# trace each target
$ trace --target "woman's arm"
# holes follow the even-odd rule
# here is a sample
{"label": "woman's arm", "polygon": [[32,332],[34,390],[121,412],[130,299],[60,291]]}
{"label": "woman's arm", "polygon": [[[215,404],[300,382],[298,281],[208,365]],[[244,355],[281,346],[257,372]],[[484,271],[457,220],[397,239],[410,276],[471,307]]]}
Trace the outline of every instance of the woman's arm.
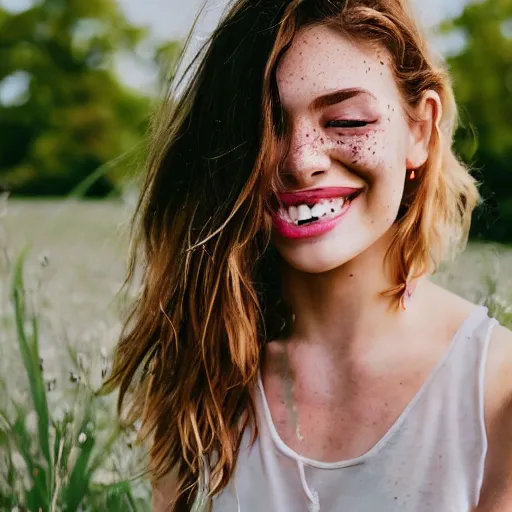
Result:
{"label": "woman's arm", "polygon": [[475,512],[512,512],[512,332],[500,326],[494,329],[489,348],[486,382],[486,417],[488,444],[488,451],[485,466],[484,480],[479,504]]}

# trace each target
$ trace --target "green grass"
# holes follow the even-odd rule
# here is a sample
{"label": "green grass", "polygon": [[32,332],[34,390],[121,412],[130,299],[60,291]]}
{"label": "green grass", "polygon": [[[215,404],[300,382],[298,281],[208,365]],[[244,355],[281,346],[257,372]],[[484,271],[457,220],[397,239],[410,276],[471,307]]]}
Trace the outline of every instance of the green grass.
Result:
{"label": "green grass", "polygon": [[[135,497],[133,489],[138,483],[131,479],[121,479],[119,474],[114,476],[116,482],[105,484],[98,481],[97,477],[100,470],[106,468],[114,458],[114,445],[122,440],[123,429],[112,416],[108,426],[103,425],[101,432],[97,435],[99,412],[104,405],[89,384],[83,367],[78,375],[73,407],[57,420],[48,407],[48,394],[51,390],[45,383],[39,350],[39,324],[38,317],[27,312],[23,268],[24,254],[15,263],[11,294],[18,346],[28,383],[29,392],[26,401],[13,401],[10,408],[0,412],[0,446],[3,450],[3,464],[0,470],[0,510],[25,510],[37,512],[56,512],[137,511],[150,510],[147,499]],[[32,413],[36,425],[34,429],[29,428],[29,417]],[[16,455],[21,464],[15,465]],[[4,382],[2,387],[8,390],[8,385]]]}

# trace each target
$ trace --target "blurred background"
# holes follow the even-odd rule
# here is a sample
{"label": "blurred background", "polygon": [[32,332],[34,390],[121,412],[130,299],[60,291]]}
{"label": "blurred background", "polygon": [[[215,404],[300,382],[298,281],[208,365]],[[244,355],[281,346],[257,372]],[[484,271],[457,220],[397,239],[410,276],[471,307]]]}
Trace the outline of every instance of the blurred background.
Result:
{"label": "blurred background", "polygon": [[[144,478],[136,478],[143,466],[144,452],[134,443],[136,430],[115,423],[115,397],[97,397],[94,392],[108,373],[112,348],[120,332],[122,315],[134,292],[118,293],[124,280],[130,218],[137,196],[137,178],[143,172],[148,121],[169,82],[169,73],[200,8],[205,6],[195,28],[191,51],[210,34],[225,6],[226,1],[167,0],[0,0],[0,354],[0,511],[148,510],[149,490]],[[469,249],[454,263],[447,263],[434,279],[471,300],[484,304],[506,325],[512,326],[512,121],[512,0],[428,0],[415,0],[413,6],[436,51],[446,58],[452,74],[462,122],[454,143],[461,158],[471,166],[485,200],[474,215]]]}

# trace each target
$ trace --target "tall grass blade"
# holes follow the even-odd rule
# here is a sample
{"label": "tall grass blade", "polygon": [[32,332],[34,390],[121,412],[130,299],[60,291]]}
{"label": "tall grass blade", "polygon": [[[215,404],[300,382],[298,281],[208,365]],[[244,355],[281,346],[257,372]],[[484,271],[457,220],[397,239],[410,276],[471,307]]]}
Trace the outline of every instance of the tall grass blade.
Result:
{"label": "tall grass blade", "polygon": [[49,509],[49,497],[47,477],[47,469],[37,462],[37,458],[30,452],[31,441],[30,434],[26,431],[24,418],[21,410],[18,410],[17,418],[11,428],[15,438],[15,444],[26,464],[30,479],[32,483],[32,487],[27,491],[26,496],[27,504],[30,511],[36,511],[47,512]]}
{"label": "tall grass blade", "polygon": [[29,383],[31,396],[37,416],[38,430],[38,439],[41,452],[46,461],[46,469],[43,474],[46,481],[46,501],[48,501],[51,493],[50,485],[53,480],[52,471],[52,462],[50,450],[49,421],[49,412],[42,371],[39,364],[38,333],[38,323],[35,317],[31,319],[32,332],[30,336],[26,331],[26,319],[25,296],[23,272],[25,257],[24,251],[16,261],[12,289],[12,297],[14,308],[18,344]]}

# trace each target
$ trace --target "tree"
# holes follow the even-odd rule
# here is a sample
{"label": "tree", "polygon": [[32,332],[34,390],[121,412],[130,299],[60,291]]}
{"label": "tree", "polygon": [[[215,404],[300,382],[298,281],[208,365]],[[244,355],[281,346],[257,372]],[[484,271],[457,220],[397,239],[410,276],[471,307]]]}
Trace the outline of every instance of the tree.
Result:
{"label": "tree", "polygon": [[473,234],[489,239],[512,240],[512,66],[512,0],[487,0],[468,5],[460,17],[444,25],[441,29],[446,32],[456,30],[462,32],[466,40],[465,48],[458,54],[448,59],[464,124],[457,134],[456,143],[459,153],[475,170],[478,179],[483,182],[482,189],[486,202],[475,217]]}
{"label": "tree", "polygon": [[[0,106],[0,180],[3,186],[18,194],[31,195],[57,195],[69,193],[75,186],[102,166],[124,153],[138,147],[145,134],[150,105],[150,100],[121,85],[112,71],[113,58],[119,50],[133,51],[146,34],[145,30],[130,25],[121,13],[114,0],[44,0],[24,12],[13,14],[0,8],[0,80],[23,71],[30,80],[26,101]],[[126,170],[119,167],[96,181],[89,190],[89,194],[101,196],[111,192],[116,182]]]}

